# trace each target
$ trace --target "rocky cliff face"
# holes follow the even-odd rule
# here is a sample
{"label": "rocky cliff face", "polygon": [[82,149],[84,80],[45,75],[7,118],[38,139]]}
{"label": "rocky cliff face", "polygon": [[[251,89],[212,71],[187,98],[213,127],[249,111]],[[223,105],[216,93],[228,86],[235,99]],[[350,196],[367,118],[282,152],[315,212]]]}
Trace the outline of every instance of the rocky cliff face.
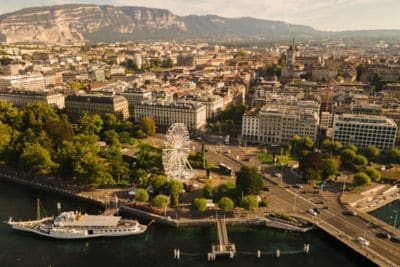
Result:
{"label": "rocky cliff face", "polygon": [[166,10],[153,9],[141,7],[122,7],[90,5],[64,5],[60,6],[55,6],[24,9],[16,12],[0,16],[0,33],[6,36],[6,42],[30,42],[34,41],[56,43],[67,43],[83,41],[93,34],[107,34],[127,35],[131,35],[136,31],[148,31],[173,30],[186,31],[185,25],[181,18]]}
{"label": "rocky cliff face", "polygon": [[399,38],[400,30],[384,31],[323,32],[306,26],[296,25],[275,21],[256,19],[247,17],[241,18],[225,18],[213,15],[203,16],[193,16],[179,17],[167,10],[127,6],[123,7],[95,5],[69,4],[71,5],[63,5],[23,9],[18,11],[0,16],[0,41],[5,41],[10,43],[21,42],[70,43],[87,41],[92,42],[140,41],[145,40],[181,40],[185,39],[225,41],[238,40],[290,40],[295,36],[299,39],[326,37],[362,38],[366,37]]}

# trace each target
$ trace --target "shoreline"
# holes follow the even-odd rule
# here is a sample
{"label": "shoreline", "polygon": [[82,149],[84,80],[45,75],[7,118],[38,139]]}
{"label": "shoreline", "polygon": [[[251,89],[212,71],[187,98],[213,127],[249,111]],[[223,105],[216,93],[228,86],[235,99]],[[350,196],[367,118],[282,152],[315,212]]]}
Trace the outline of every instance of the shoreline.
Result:
{"label": "shoreline", "polygon": [[[133,208],[121,201],[119,210],[132,216],[135,216],[145,220],[154,221],[162,225],[175,228],[186,227],[209,227],[215,225],[215,218],[189,219],[173,219],[168,216],[162,216],[138,209]],[[68,190],[43,184],[36,181],[31,181],[8,174],[2,173],[0,171],[0,179],[4,181],[17,184],[28,187],[37,189],[55,194],[61,195],[66,197],[96,205],[104,209],[108,206],[103,199],[89,196],[85,196],[75,192]],[[275,220],[265,217],[252,216],[247,218],[225,218],[226,226],[246,226],[250,227],[255,226],[261,226],[288,231],[304,233],[314,229],[313,225],[303,227],[279,220]]]}

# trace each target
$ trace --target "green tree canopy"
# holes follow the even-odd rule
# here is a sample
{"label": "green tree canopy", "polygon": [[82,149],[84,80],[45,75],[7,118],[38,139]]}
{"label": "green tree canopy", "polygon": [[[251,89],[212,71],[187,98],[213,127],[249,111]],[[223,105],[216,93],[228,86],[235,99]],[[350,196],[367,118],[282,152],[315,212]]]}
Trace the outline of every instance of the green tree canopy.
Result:
{"label": "green tree canopy", "polygon": [[207,198],[209,199],[213,197],[213,188],[211,184],[212,183],[206,183],[203,188],[203,197]]}
{"label": "green tree canopy", "polygon": [[257,195],[262,190],[263,186],[263,180],[256,167],[242,166],[240,170],[237,175],[236,181],[236,185],[237,189],[245,195]]}
{"label": "green tree canopy", "polygon": [[381,151],[380,150],[380,149],[375,146],[371,145],[368,145],[365,151],[365,155],[369,160],[373,160],[380,156]]}
{"label": "green tree canopy", "polygon": [[381,173],[376,169],[372,167],[368,167],[370,168],[366,168],[365,173],[370,177],[372,181],[377,183],[381,181],[382,180]]}
{"label": "green tree canopy", "polygon": [[218,207],[224,211],[224,212],[228,212],[232,210],[233,209],[235,205],[233,201],[233,200],[228,197],[222,197],[219,201],[218,203]]}
{"label": "green tree canopy", "polygon": [[353,163],[358,166],[366,166],[364,165],[368,164],[368,162],[367,158],[361,155],[356,155],[353,159]]}
{"label": "green tree canopy", "polygon": [[170,198],[168,196],[161,194],[159,194],[154,198],[152,202],[154,207],[158,208],[162,208],[163,209],[167,207],[170,203]]}
{"label": "green tree canopy", "polygon": [[340,163],[338,159],[333,158],[329,158],[325,160],[322,166],[322,179],[328,179],[333,176],[335,176],[339,173]]}
{"label": "green tree canopy", "polygon": [[156,127],[154,119],[153,119],[149,117],[145,117],[140,120],[140,125],[141,129],[146,135],[151,136],[155,135],[156,131]]}
{"label": "green tree canopy", "polygon": [[3,123],[0,120],[0,156],[2,157],[4,152],[11,147],[9,147],[9,146],[12,140],[13,129],[9,126],[8,125]]}
{"label": "green tree canopy", "polygon": [[361,173],[357,173],[354,177],[354,185],[359,186],[369,185],[371,182],[371,178],[364,172],[359,172]]}
{"label": "green tree canopy", "polygon": [[390,150],[389,155],[390,160],[394,163],[400,163],[400,148],[392,148],[394,149]]}
{"label": "green tree canopy", "polygon": [[153,188],[155,193],[157,194],[165,191],[168,182],[168,178],[166,176],[162,175],[158,175],[153,177],[152,177],[150,182]]}
{"label": "green tree canopy", "polygon": [[241,202],[241,206],[246,210],[251,211],[255,211],[258,207],[258,201],[256,196],[252,195],[248,195],[243,198]]}
{"label": "green tree canopy", "polygon": [[74,130],[72,124],[70,123],[66,120],[62,120],[58,119],[59,120],[52,120],[47,122],[45,126],[45,130],[48,135],[57,145],[61,145],[63,141],[71,141],[74,136]]}
{"label": "green tree canopy", "polygon": [[193,200],[192,207],[201,212],[204,212],[207,208],[207,200],[204,198],[196,198]]}
{"label": "green tree canopy", "polygon": [[139,189],[137,189],[135,193],[135,200],[139,202],[147,202],[149,199],[149,195],[147,191],[145,189],[141,188]]}
{"label": "green tree canopy", "polygon": [[111,175],[111,171],[110,164],[103,158],[94,153],[89,151],[80,158],[74,162],[73,167],[74,173],[77,180],[84,184],[94,187],[111,184],[115,183]]}
{"label": "green tree canopy", "polygon": [[20,162],[23,167],[27,169],[32,169],[39,173],[45,174],[50,172],[50,171],[57,166],[52,160],[49,151],[41,146],[41,145],[37,143],[31,144],[26,144],[25,148],[24,148],[20,157]]}
{"label": "green tree canopy", "polygon": [[103,122],[102,118],[98,115],[97,114],[91,115],[86,112],[85,111],[81,117],[80,117],[78,126],[78,130],[80,133],[93,134],[99,134],[103,127]]}
{"label": "green tree canopy", "polygon": [[348,148],[343,150],[342,149],[341,156],[342,161],[348,164],[351,163],[356,155],[356,152]]}
{"label": "green tree canopy", "polygon": [[178,205],[179,205],[179,197],[181,193],[183,190],[183,183],[177,180],[172,180],[170,181],[169,181],[167,186],[168,188],[168,193],[170,194],[171,198],[171,204],[175,206]]}

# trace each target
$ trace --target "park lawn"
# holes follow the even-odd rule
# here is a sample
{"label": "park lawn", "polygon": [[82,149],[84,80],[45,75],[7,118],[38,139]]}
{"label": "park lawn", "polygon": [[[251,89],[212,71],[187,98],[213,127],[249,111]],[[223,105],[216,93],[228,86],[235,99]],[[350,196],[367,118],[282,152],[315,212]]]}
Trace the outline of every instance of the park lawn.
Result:
{"label": "park lawn", "polygon": [[266,153],[261,153],[258,155],[258,159],[262,162],[260,163],[268,164],[272,164],[273,162],[273,157],[270,155]]}
{"label": "park lawn", "polygon": [[284,165],[290,162],[294,162],[292,161],[298,162],[298,158],[294,156],[282,155],[277,156],[278,158],[278,162],[279,162]]}

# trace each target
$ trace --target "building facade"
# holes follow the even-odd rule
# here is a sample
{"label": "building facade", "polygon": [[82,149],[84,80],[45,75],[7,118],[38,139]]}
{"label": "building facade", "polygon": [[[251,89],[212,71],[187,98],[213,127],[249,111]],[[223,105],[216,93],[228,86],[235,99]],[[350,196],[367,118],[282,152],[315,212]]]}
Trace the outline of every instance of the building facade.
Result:
{"label": "building facade", "polygon": [[345,145],[350,144],[354,144],[360,149],[364,149],[369,145],[373,145],[382,150],[385,151],[392,149],[395,145],[398,128],[397,124],[391,119],[382,116],[378,116],[355,114],[343,114],[341,115],[336,115],[334,119],[333,130],[333,140],[338,141]]}
{"label": "building facade", "polygon": [[68,95],[65,100],[65,109],[70,119],[75,121],[85,112],[91,114],[95,114],[104,115],[108,113],[113,114],[120,120],[125,120],[129,118],[129,114],[128,101],[124,97],[120,96],[89,95]]}
{"label": "building facade", "polygon": [[183,123],[187,126],[190,131],[194,131],[199,130],[205,127],[207,115],[205,106],[199,103],[193,102],[169,102],[147,101],[137,105],[133,107],[134,112],[133,116],[135,121],[138,122],[145,117],[149,117],[153,119],[160,130],[165,130],[169,127],[174,123]]}
{"label": "building facade", "polygon": [[13,104],[16,107],[23,107],[33,102],[42,102],[46,103],[52,107],[56,109],[64,109],[65,105],[65,98],[63,94],[57,93],[53,93],[45,91],[33,91],[11,90],[0,90],[0,100],[6,101]]}

